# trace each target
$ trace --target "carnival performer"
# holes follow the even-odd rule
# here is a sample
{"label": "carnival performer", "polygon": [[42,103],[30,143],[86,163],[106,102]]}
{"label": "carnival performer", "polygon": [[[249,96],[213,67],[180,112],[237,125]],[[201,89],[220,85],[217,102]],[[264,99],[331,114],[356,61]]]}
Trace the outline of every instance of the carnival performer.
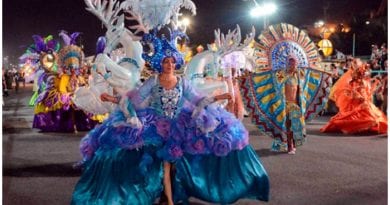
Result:
{"label": "carnival performer", "polygon": [[372,79],[368,76],[370,75],[366,70],[366,65],[358,60],[355,60],[352,68],[339,79],[344,81],[338,85],[343,85],[344,86],[335,88],[334,94],[334,98],[339,111],[336,115],[332,117],[326,125],[320,129],[323,132],[341,132],[345,134],[353,134],[363,132],[387,133],[387,118],[384,113],[379,110],[372,102],[374,93],[377,87],[380,82],[378,78],[376,77]]}
{"label": "carnival performer", "polygon": [[289,57],[288,62],[288,69],[284,72],[278,72],[278,78],[282,78],[280,82],[285,84],[284,87],[284,93],[281,94],[285,96],[285,100],[286,105],[285,110],[287,119],[285,123],[287,130],[287,142],[288,154],[295,154],[297,141],[300,145],[305,141],[306,133],[305,124],[305,120],[301,112],[301,109],[299,97],[303,93],[299,85],[304,73],[299,70],[298,72],[296,59],[292,57]]}
{"label": "carnival performer", "polygon": [[[152,59],[152,64],[159,74],[148,79],[137,89],[131,91],[119,101],[112,96],[103,94],[101,99],[119,103],[120,108],[113,112],[108,119],[91,131],[81,141],[81,151],[84,158],[84,171],[74,190],[72,204],[152,204],[159,196],[163,188],[170,205],[180,201],[187,202],[189,197],[195,197],[206,201],[225,204],[234,202],[241,198],[250,198],[268,201],[269,186],[268,175],[253,149],[248,143],[248,133],[243,124],[231,114],[222,108],[211,104],[216,101],[230,98],[230,94],[224,94],[213,97],[199,95],[186,79],[175,75],[175,69],[180,67],[179,54],[174,52],[174,47],[166,47],[161,51],[156,50],[156,54]],[[174,178],[170,179],[170,170],[174,164],[177,173]],[[159,45],[168,45],[163,43]]]}
{"label": "carnival performer", "polygon": [[[97,121],[92,120],[90,116],[83,111],[74,106],[71,98],[74,92],[78,87],[78,73],[83,61],[83,53],[80,47],[74,44],[79,33],[73,33],[70,37],[64,32],[59,33],[63,38],[66,46],[61,49],[58,55],[59,65],[60,70],[58,74],[54,73],[49,74],[48,76],[54,75],[53,86],[49,88],[49,87],[39,95],[36,101],[36,105],[34,110],[35,114],[33,124],[33,128],[37,128],[45,132],[73,132],[90,130],[96,125]],[[56,62],[57,57],[51,54],[51,56],[46,58],[52,62]],[[43,81],[47,83],[48,77],[43,76]]]}
{"label": "carnival performer", "polygon": [[260,41],[255,47],[256,57],[255,62],[257,63],[253,73],[247,73],[241,79],[240,86],[246,106],[251,114],[252,120],[264,134],[271,136],[274,140],[271,146],[271,151],[286,152],[289,154],[295,154],[297,146],[302,145],[306,139],[306,132],[305,125],[307,120],[310,120],[317,115],[322,109],[327,101],[327,97],[331,83],[331,76],[319,67],[319,55],[315,45],[310,40],[306,33],[289,24],[283,23],[271,26],[259,36]]}

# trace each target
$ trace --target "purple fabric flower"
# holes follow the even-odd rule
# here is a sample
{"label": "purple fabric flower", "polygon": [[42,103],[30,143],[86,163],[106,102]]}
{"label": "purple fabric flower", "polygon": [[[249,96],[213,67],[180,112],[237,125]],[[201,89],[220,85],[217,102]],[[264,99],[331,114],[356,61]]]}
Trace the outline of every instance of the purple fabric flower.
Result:
{"label": "purple fabric flower", "polygon": [[231,138],[230,140],[227,138],[218,138],[220,139],[216,139],[215,143],[214,141],[213,151],[216,156],[226,156],[231,150]]}
{"label": "purple fabric flower", "polygon": [[208,115],[203,110],[196,120],[196,122],[197,128],[198,128],[203,132],[205,133],[213,131],[219,125],[219,121],[216,120],[215,117]]}
{"label": "purple fabric flower", "polygon": [[184,137],[185,135],[185,139],[183,140],[188,141],[189,141],[196,136],[196,129],[192,128],[193,129],[188,129],[184,130],[186,131]]}
{"label": "purple fabric flower", "polygon": [[170,156],[171,157],[175,159],[176,159],[180,158],[183,154],[183,150],[180,148],[181,147],[175,144],[171,144],[168,148],[168,152]]}
{"label": "purple fabric flower", "polygon": [[185,128],[191,128],[195,126],[195,124],[191,118],[191,113],[187,111],[183,111],[178,115],[177,119],[177,123],[178,127]]}
{"label": "purple fabric flower", "polygon": [[205,143],[203,139],[198,139],[193,145],[194,150],[198,153],[204,153],[205,151]]}
{"label": "purple fabric flower", "polygon": [[168,138],[169,137],[171,124],[169,120],[164,119],[160,119],[159,121],[158,119],[156,123],[157,133],[162,136],[164,140],[167,140]]}

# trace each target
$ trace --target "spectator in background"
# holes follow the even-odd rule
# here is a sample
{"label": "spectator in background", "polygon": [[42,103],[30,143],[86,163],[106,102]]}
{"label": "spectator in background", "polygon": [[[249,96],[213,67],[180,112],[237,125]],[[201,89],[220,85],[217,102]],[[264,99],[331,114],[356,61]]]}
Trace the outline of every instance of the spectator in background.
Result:
{"label": "spectator in background", "polygon": [[21,72],[20,79],[21,80],[23,84],[23,88],[25,88],[25,80],[26,82],[25,77],[25,73],[23,72]]}
{"label": "spectator in background", "polygon": [[4,75],[5,79],[6,87],[8,90],[12,90],[13,75],[11,71],[12,70],[7,70]]}
{"label": "spectator in background", "polygon": [[2,71],[2,86],[3,96],[8,97],[9,95],[5,79],[5,73],[3,69]]}
{"label": "spectator in background", "polygon": [[382,44],[381,49],[381,55],[379,59],[380,59],[379,62],[381,69],[381,70],[385,70],[385,62],[386,62],[388,57],[386,56],[388,55],[387,50],[386,44]]}
{"label": "spectator in background", "polygon": [[380,49],[379,49],[377,45],[372,45],[372,51],[370,59],[371,60],[377,59],[381,57]]}
{"label": "spectator in background", "polygon": [[346,64],[344,72],[345,74],[349,69],[350,68],[352,67],[352,63],[354,59],[353,57],[349,56],[348,58],[347,56]]}
{"label": "spectator in background", "polygon": [[19,89],[19,77],[20,79],[19,74],[20,73],[16,72],[13,77],[15,84],[15,92],[18,93]]}
{"label": "spectator in background", "polygon": [[335,48],[336,55],[336,59],[340,60],[341,59],[345,59],[345,55],[341,52],[336,49]]}
{"label": "spectator in background", "polygon": [[378,62],[378,59],[374,59],[372,60],[368,63],[371,69],[371,71],[374,71],[372,72],[371,73],[371,77],[373,77],[377,75],[378,75],[379,71],[380,73],[381,67]]}
{"label": "spectator in background", "polygon": [[339,76],[342,76],[345,72],[345,70],[347,70],[346,66],[346,62],[344,61],[340,63],[338,68],[339,74]]}
{"label": "spectator in background", "polygon": [[338,80],[340,76],[339,73],[338,69],[335,64],[332,63],[330,66],[330,67],[332,74],[332,80],[333,84]]}

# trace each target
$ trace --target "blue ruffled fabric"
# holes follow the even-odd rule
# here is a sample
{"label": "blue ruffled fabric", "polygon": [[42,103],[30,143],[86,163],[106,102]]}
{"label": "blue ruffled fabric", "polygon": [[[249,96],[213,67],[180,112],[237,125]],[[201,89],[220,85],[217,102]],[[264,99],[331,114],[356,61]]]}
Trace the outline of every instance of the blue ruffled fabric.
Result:
{"label": "blue ruffled fabric", "polygon": [[184,109],[179,113],[177,118],[171,119],[159,115],[152,109],[148,109],[137,111],[137,116],[144,126],[140,129],[131,127],[130,125],[125,123],[126,118],[120,110],[113,113],[102,125],[98,126],[83,138],[81,144],[81,151],[85,160],[91,159],[97,149],[110,149],[121,148],[130,150],[151,145],[161,148],[157,152],[158,156],[167,161],[174,161],[179,159],[186,153],[195,155],[202,154],[213,154],[217,156],[225,156],[230,152],[234,150],[242,150],[248,143],[248,133],[243,124],[230,113],[216,106],[208,106],[195,118],[191,118],[192,110],[188,109]]}
{"label": "blue ruffled fabric", "polygon": [[251,146],[247,146],[239,151],[233,151],[224,157],[209,155],[199,157],[194,155],[185,154],[182,158],[175,163],[176,167],[176,175],[174,185],[174,196],[176,202],[180,201],[188,204],[189,197],[195,197],[210,202],[225,204],[230,204],[235,202],[241,198],[249,198],[264,201],[268,201],[269,197],[269,180],[268,175]]}
{"label": "blue ruffled fabric", "polygon": [[162,190],[162,167],[163,161],[169,161],[175,164],[177,173],[173,181],[175,201],[187,202],[188,198],[192,196],[208,201],[225,204],[234,202],[241,198],[251,198],[266,201],[268,200],[269,187],[268,176],[256,154],[248,144],[248,133],[242,123],[222,108],[207,106],[196,118],[192,118],[192,110],[184,108],[174,119],[169,119],[159,115],[152,109],[138,110],[137,115],[144,126],[139,129],[128,126],[124,123],[126,119],[122,112],[117,110],[101,125],[89,132],[87,136],[82,139],[81,148],[84,159],[85,170],[73,193],[72,204],[152,204],[159,196]]}
{"label": "blue ruffled fabric", "polygon": [[163,188],[161,183],[163,174],[162,161],[156,157],[154,147],[144,147],[139,150],[127,150],[123,149],[105,150],[101,149],[96,152],[94,158],[85,164],[85,169],[81,177],[74,190],[71,205],[114,205],[137,204],[141,205],[145,204],[153,204],[154,200],[159,197]]}

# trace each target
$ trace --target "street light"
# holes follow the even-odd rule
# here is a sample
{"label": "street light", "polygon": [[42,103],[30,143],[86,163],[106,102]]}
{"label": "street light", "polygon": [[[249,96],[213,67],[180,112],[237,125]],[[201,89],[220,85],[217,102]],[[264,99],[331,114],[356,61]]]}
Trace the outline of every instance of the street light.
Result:
{"label": "street light", "polygon": [[190,20],[188,18],[184,18],[181,20],[181,24],[187,27],[188,26],[190,25]]}
{"label": "street light", "polygon": [[273,3],[266,3],[262,5],[257,5],[256,7],[251,10],[250,15],[253,17],[266,16],[274,13],[277,9],[276,5]]}
{"label": "street light", "polygon": [[187,28],[190,24],[192,22],[187,18],[185,17],[183,18],[177,22],[177,25],[180,30],[184,33],[185,33]]}
{"label": "street light", "polygon": [[319,22],[315,22],[314,26],[316,27],[314,28],[319,28],[324,26],[325,24],[326,23],[322,20],[317,21]]}
{"label": "street light", "polygon": [[264,20],[264,28],[265,30],[267,26],[267,22],[266,17],[272,14],[277,10],[277,6],[272,2],[263,3],[262,5],[257,4],[255,0],[256,5],[257,6],[250,11],[250,15],[253,17],[258,17],[263,16]]}

